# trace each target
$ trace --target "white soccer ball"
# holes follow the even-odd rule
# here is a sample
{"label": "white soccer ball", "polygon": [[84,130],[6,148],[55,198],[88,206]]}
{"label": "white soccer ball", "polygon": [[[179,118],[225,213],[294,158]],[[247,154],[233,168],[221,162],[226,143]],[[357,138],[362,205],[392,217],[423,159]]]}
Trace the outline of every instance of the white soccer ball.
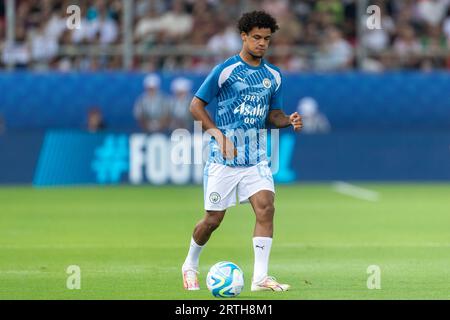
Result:
{"label": "white soccer ball", "polygon": [[244,284],[244,280],[243,271],[235,264],[231,262],[227,261],[223,261],[217,263],[211,267],[206,278],[207,286],[211,293],[216,297],[235,297],[240,294],[243,288]]}

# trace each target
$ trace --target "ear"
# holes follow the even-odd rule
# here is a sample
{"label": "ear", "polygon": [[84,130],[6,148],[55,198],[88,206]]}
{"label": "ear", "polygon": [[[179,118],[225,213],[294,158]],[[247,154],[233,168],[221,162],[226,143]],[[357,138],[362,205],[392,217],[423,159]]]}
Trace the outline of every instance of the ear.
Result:
{"label": "ear", "polygon": [[241,38],[243,42],[245,42],[248,35],[244,32],[241,32]]}

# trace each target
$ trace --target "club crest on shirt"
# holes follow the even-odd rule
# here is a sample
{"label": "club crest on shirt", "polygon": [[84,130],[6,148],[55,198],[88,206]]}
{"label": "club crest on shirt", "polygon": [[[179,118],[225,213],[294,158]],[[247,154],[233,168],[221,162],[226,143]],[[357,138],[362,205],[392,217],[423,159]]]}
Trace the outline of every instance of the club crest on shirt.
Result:
{"label": "club crest on shirt", "polygon": [[262,83],[264,87],[268,89],[270,88],[272,84],[270,80],[271,79],[265,78]]}
{"label": "club crest on shirt", "polygon": [[209,197],[210,202],[214,204],[219,203],[221,199],[220,195],[216,192],[212,192]]}

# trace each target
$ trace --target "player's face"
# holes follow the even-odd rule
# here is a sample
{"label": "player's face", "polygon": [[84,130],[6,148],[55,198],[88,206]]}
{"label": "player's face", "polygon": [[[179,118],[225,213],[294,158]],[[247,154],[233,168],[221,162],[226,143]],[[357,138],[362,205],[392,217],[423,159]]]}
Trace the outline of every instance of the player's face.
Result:
{"label": "player's face", "polygon": [[244,32],[241,33],[241,37],[243,41],[243,45],[245,50],[251,55],[257,58],[262,58],[267,50],[268,48],[272,33],[270,28],[253,28],[248,34]]}

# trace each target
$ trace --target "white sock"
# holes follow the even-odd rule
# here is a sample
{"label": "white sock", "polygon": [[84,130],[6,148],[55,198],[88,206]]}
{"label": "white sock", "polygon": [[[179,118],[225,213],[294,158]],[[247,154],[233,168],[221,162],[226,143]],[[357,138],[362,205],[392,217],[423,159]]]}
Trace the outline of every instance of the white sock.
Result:
{"label": "white sock", "polygon": [[199,261],[199,257],[202,250],[204,246],[201,246],[196,243],[192,237],[191,239],[190,246],[188,254],[185,261],[183,265],[183,269],[190,268],[192,268],[196,270],[198,269]]}
{"label": "white sock", "polygon": [[253,282],[257,283],[261,281],[262,279],[268,275],[268,266],[270,253],[272,242],[272,238],[268,237],[254,237],[253,240],[254,258],[255,256],[254,265]]}

